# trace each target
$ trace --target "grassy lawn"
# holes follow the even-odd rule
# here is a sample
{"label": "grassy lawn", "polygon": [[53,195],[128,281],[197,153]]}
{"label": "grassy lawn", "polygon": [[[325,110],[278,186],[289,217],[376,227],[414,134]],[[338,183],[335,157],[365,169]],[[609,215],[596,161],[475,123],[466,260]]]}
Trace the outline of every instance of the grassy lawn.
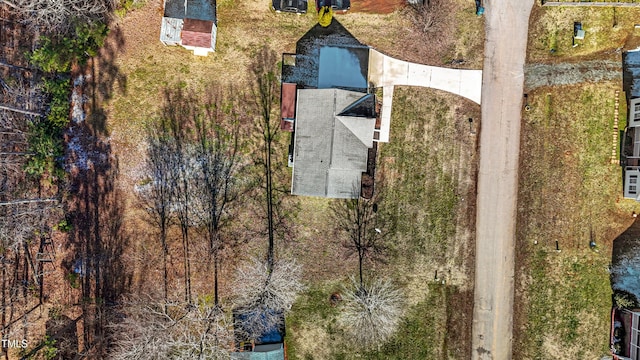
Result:
{"label": "grassy lawn", "polygon": [[608,354],[611,299],[611,290],[607,268],[611,258],[605,253],[594,253],[588,250],[580,251],[565,251],[558,253],[553,250],[539,248],[530,250],[529,266],[531,270],[528,281],[527,322],[520,330],[524,336],[514,346],[519,352],[520,359],[537,359],[553,357],[560,358],[566,353],[580,359],[595,359]]}
{"label": "grassy lawn", "polygon": [[[392,221],[394,230],[389,240],[392,250],[388,263],[368,267],[367,276],[390,276],[403,290],[407,299],[404,318],[396,336],[375,351],[358,351],[357,344],[347,343],[341,329],[335,324],[340,307],[332,308],[328,301],[330,294],[347,284],[348,276],[356,274],[357,264],[353,260],[341,262],[337,269],[335,255],[342,250],[332,242],[324,239],[322,252],[315,247],[325,214],[309,210],[325,208],[327,200],[320,199],[301,200],[301,213],[313,215],[298,218],[300,229],[308,229],[300,234],[298,248],[303,249],[295,254],[314,274],[310,280],[310,288],[295,304],[288,319],[287,345],[290,359],[351,359],[356,358],[379,359],[457,359],[468,357],[472,304],[472,289],[470,281],[469,237],[455,225],[465,224],[466,218],[460,218],[460,213],[470,213],[464,198],[472,191],[468,182],[459,182],[460,172],[475,168],[472,155],[476,146],[467,146],[466,142],[474,143],[475,139],[469,132],[468,116],[476,116],[479,109],[471,104],[459,105],[455,97],[427,89],[395,89],[390,143],[380,145],[378,164],[379,188],[385,193],[379,214]],[[318,276],[322,268],[331,270],[335,275]],[[439,282],[433,281],[437,270]]]}
{"label": "grassy lawn", "polygon": [[[411,303],[400,336],[383,348],[375,358],[466,358],[470,350],[469,336],[472,307],[472,280],[469,276],[473,243],[468,231],[473,231],[469,217],[476,217],[470,206],[475,204],[473,179],[475,172],[475,135],[470,134],[468,118],[479,117],[479,108],[447,94],[429,89],[397,88],[394,95],[390,143],[381,145],[379,163],[387,207],[381,210],[394,223],[395,235],[393,239],[399,257],[393,272],[405,285]],[[437,270],[439,280],[445,279],[446,286],[432,282]]]}
{"label": "grassy lawn", "polygon": [[360,352],[357,345],[346,342],[342,331],[336,323],[339,308],[330,306],[327,294],[341,289],[337,283],[310,288],[300,299],[287,319],[287,350],[289,359],[352,359],[356,358],[379,359],[429,359],[444,358],[445,330],[448,286],[444,286],[438,283],[424,284],[428,293],[423,300],[408,309],[396,336],[376,351]]}
{"label": "grassy lawn", "polygon": [[[514,357],[520,359],[561,358],[569,354],[574,358],[598,358],[608,353],[611,299],[611,289],[607,267],[611,261],[612,241],[629,225],[631,212],[640,209],[638,202],[622,199],[622,172],[620,166],[612,163],[612,151],[618,156],[620,143],[614,143],[614,107],[617,89],[620,103],[618,128],[621,134],[626,122],[626,102],[620,81],[609,81],[568,86],[537,88],[529,92],[530,111],[524,112],[520,156],[520,181],[516,270],[516,293],[514,325]],[[633,49],[639,44],[633,30],[640,10],[627,8],[545,7],[535,6],[531,17],[528,50],[528,62],[577,62],[594,59],[607,59],[622,64],[618,48]],[[581,22],[587,36],[572,47],[573,22]],[[592,251],[587,244],[593,239],[597,242],[598,252]],[[556,252],[556,242],[562,251]]]}
{"label": "grassy lawn", "polygon": [[[528,62],[532,63],[541,62],[569,61],[571,57],[583,59],[587,58],[608,58],[615,57],[613,50],[619,48],[632,49],[638,46],[638,41],[630,41],[629,36],[634,33],[634,27],[640,14],[640,8],[619,8],[563,7],[553,6],[541,7],[537,1],[532,12],[529,29]],[[577,47],[573,47],[573,38],[574,22],[581,22],[586,34],[584,40],[576,40]],[[551,53],[552,47],[556,52]]]}
{"label": "grassy lawn", "polygon": [[[514,349],[518,359],[532,359],[560,357],[566,353],[582,358],[595,358],[607,353],[610,321],[611,291],[607,267],[611,260],[612,240],[628,225],[631,211],[640,209],[639,203],[622,199],[621,166],[611,163],[615,92],[622,85],[615,82],[575,86],[537,89],[529,94],[530,111],[523,114],[518,231],[517,280],[515,338]],[[592,238],[598,243],[598,253],[589,249],[588,244]],[[624,129],[625,115],[621,114],[619,127]],[[557,241],[562,252],[554,251]],[[621,104],[625,101],[621,91]]]}
{"label": "grassy lawn", "polygon": [[456,206],[459,200],[455,190],[457,186],[457,167],[452,166],[452,159],[457,159],[459,150],[454,141],[457,134],[452,109],[445,97],[434,96],[430,97],[429,91],[415,91],[407,89],[402,89],[394,93],[394,100],[390,142],[380,146],[381,171],[387,188],[386,195],[387,207],[383,211],[394,220],[398,247],[402,252],[413,254],[431,254],[435,261],[442,261],[447,249],[447,245],[455,232]]}

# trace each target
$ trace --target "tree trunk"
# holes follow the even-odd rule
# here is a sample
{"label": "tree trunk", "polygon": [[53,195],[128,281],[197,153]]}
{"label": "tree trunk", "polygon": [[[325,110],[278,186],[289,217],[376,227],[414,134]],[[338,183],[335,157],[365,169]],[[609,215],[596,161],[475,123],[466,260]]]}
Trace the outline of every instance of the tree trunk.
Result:
{"label": "tree trunk", "polygon": [[361,200],[359,196],[356,201],[356,206],[357,228],[357,238],[356,247],[358,252],[360,285],[361,288],[363,288],[363,261],[365,248],[364,248],[366,232],[367,227],[366,218],[363,213],[363,209],[361,207]]}
{"label": "tree trunk", "polygon": [[273,270],[274,262],[274,245],[273,202],[273,198],[271,162],[271,141],[272,143],[271,131],[269,121],[265,122],[267,127],[266,172],[267,207],[268,225],[268,253],[267,257],[268,271],[270,274]]}
{"label": "tree trunk", "polygon": [[190,257],[188,231],[188,224],[186,223],[181,226],[182,230],[183,245],[184,257],[185,284],[185,300],[188,304],[192,304],[191,293],[190,265]]}
{"label": "tree trunk", "polygon": [[17,156],[21,156],[32,155],[35,153],[29,152],[0,152],[0,156],[10,156],[12,155]]}
{"label": "tree trunk", "polygon": [[42,199],[39,198],[35,199],[28,199],[16,200],[0,202],[0,206],[15,205],[20,204],[39,203],[54,202],[58,202],[59,200],[55,198],[46,198]]}
{"label": "tree trunk", "polygon": [[11,2],[10,2],[7,0],[2,0],[1,2],[15,9],[17,9],[17,6]]}
{"label": "tree trunk", "polygon": [[219,304],[218,287],[218,262],[219,240],[220,242],[217,226],[214,221],[214,223],[209,224],[208,229],[209,235],[210,255],[213,259],[214,274],[214,303],[216,306]]}
{"label": "tree trunk", "polygon": [[37,112],[16,108],[11,106],[5,105],[0,104],[0,110],[5,110],[13,112],[21,113],[22,114],[34,116],[38,117],[42,117],[45,115],[42,113]]}
{"label": "tree trunk", "polygon": [[166,224],[163,218],[161,226],[161,240],[163,256],[163,279],[164,285],[163,289],[164,305],[164,310],[167,314],[168,290],[168,275],[167,262],[168,252],[166,228]]}
{"label": "tree trunk", "polygon": [[218,251],[217,246],[214,250],[213,254],[214,268],[214,306],[218,306],[219,302],[218,289]]}
{"label": "tree trunk", "polygon": [[363,252],[359,251],[359,271],[360,287],[363,288],[363,258],[362,253]]}
{"label": "tree trunk", "polygon": [[[2,313],[1,317],[2,325],[2,331],[0,334],[3,340],[7,337],[6,324],[7,302],[6,304],[6,264],[3,258],[2,265],[2,283],[1,287],[2,295],[1,303],[2,309],[1,308]],[[1,347],[4,354],[5,359],[8,360],[8,349],[5,347]]]}

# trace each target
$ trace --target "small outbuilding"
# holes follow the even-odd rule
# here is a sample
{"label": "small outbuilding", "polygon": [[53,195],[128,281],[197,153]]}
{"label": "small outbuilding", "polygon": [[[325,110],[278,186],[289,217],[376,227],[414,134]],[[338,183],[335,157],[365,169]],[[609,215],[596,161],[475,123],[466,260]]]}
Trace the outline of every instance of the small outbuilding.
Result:
{"label": "small outbuilding", "polygon": [[585,36],[585,31],[582,26],[582,23],[580,22],[574,22],[574,40],[584,40]]}
{"label": "small outbuilding", "polygon": [[217,32],[216,0],[164,0],[164,14],[161,25],[160,40],[164,45],[178,45],[193,51],[195,55],[205,56],[209,53],[215,51],[216,38]]}

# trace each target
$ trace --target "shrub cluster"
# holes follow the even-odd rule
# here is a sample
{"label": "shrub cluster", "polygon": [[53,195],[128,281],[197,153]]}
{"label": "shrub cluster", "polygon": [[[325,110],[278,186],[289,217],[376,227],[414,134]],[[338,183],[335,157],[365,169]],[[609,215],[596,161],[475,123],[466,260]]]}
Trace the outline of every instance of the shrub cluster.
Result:
{"label": "shrub cluster", "polygon": [[84,65],[89,58],[95,56],[103,45],[108,32],[108,26],[103,23],[77,23],[69,33],[65,34],[46,35],[41,38],[41,46],[28,55],[30,63],[46,73],[43,86],[49,108],[45,119],[32,123],[29,138],[29,148],[30,158],[24,169],[28,174],[39,177],[47,174],[56,177],[62,168],[61,163],[63,152],[63,146],[62,135],[69,122],[70,112],[70,104],[71,82],[68,75],[73,64]]}

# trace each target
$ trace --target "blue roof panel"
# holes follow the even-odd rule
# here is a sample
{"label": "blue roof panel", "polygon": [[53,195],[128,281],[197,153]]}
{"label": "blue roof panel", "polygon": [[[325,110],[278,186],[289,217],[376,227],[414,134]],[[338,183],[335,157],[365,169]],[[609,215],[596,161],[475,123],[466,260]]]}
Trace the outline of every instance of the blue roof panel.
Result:
{"label": "blue roof panel", "polygon": [[628,100],[640,97],[640,49],[632,51],[628,51],[623,54],[623,83],[624,91],[626,92]]}
{"label": "blue roof panel", "polygon": [[[363,73],[363,67],[361,63],[362,52],[368,60],[368,49],[364,48],[353,48],[327,46],[320,48],[318,83],[317,87],[321,89],[332,88],[367,89],[367,73]],[[364,66],[365,71],[368,67]]]}

